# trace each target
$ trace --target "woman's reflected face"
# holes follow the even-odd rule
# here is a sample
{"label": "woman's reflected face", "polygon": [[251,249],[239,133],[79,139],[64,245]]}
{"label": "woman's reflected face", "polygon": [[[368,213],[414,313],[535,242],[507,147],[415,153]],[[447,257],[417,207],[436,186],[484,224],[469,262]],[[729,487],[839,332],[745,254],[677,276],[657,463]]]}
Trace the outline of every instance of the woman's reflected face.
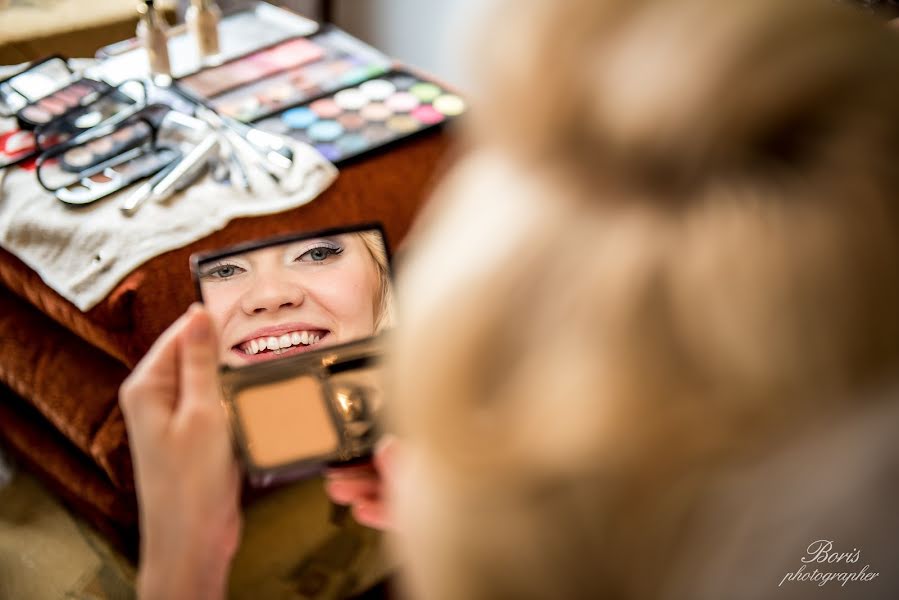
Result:
{"label": "woman's reflected face", "polygon": [[337,236],[316,238],[269,247],[229,257],[200,266],[200,279],[204,302],[213,317],[220,336],[221,361],[233,367],[304,352],[326,346],[360,339],[374,334],[376,302],[379,280],[377,265],[360,237],[352,233]]}

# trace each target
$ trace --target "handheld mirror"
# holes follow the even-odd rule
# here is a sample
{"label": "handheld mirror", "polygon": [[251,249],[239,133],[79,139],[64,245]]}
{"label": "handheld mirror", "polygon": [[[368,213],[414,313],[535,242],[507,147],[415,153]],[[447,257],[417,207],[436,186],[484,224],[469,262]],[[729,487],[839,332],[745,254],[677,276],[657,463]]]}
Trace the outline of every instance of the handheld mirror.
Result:
{"label": "handheld mirror", "polygon": [[391,322],[391,288],[388,247],[382,228],[376,223],[271,238],[192,257],[191,266],[199,295],[212,316],[218,334],[221,383],[240,454],[251,482],[259,484],[314,474],[327,464],[349,462],[369,457],[377,437],[376,418],[382,402],[379,370],[380,334]]}

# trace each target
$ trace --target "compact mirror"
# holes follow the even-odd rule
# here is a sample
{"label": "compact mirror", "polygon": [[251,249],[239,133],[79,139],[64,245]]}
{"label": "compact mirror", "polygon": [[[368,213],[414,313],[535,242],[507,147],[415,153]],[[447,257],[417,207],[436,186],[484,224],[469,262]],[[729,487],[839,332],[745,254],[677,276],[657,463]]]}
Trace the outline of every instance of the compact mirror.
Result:
{"label": "compact mirror", "polygon": [[377,437],[376,420],[382,404],[380,378],[380,333],[391,324],[392,316],[388,245],[380,224],[365,224],[264,240],[192,257],[192,270],[200,298],[212,316],[218,334],[221,381],[238,447],[251,482],[258,484],[313,474],[327,464],[350,462],[370,456]]}

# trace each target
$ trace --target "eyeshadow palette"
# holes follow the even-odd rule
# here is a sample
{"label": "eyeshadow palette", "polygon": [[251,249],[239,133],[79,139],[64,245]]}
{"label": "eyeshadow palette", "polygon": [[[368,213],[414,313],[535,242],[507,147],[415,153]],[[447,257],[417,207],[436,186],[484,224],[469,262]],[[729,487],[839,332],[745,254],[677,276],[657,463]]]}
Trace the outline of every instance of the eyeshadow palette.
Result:
{"label": "eyeshadow palette", "polygon": [[112,89],[105,83],[90,79],[83,79],[69,84],[39,99],[19,110],[17,116],[23,128],[30,129],[46,124],[65,115],[75,109],[81,108],[96,101],[103,94],[107,93]]}
{"label": "eyeshadow palette", "polygon": [[146,121],[139,120],[128,124],[116,130],[111,133],[65,151],[59,158],[59,167],[67,172],[80,173],[123,153],[130,149],[141,145],[151,140],[152,136],[152,129]]}
{"label": "eyeshadow palette", "polygon": [[392,63],[385,55],[339,29],[333,27],[309,39],[322,50],[322,55],[316,61],[292,68],[212,98],[209,104],[220,113],[243,122],[251,122],[322,95],[369,79],[389,71]]}
{"label": "eyeshadow palette", "polygon": [[339,163],[443,124],[448,120],[462,114],[466,109],[466,103],[461,97],[437,84],[406,72],[393,71],[385,75],[319,98],[305,105],[289,109],[257,123],[258,128],[285,135],[312,145],[331,162]]}
{"label": "eyeshadow palette", "polygon": [[55,189],[54,193],[59,200],[69,204],[82,205],[91,203],[118,191],[139,180],[151,176],[168,167],[181,158],[182,154],[178,149],[167,146],[148,147],[144,146],[127,151],[106,162],[100,164],[73,177]]}
{"label": "eyeshadow palette", "polygon": [[132,81],[115,88],[110,88],[92,103],[73,109],[54,119],[35,128],[35,133],[39,149],[44,150],[64,142],[90,129],[111,121],[121,121],[146,106],[147,95],[146,88],[142,82]]}
{"label": "eyeshadow palette", "polygon": [[179,80],[179,85],[192,93],[205,98],[213,97],[225,91],[263,78],[278,72],[293,68],[319,59],[325,54],[322,48],[306,38],[297,38],[276,45],[267,49],[237,60],[204,70]]}
{"label": "eyeshadow palette", "polygon": [[73,74],[66,60],[58,56],[52,56],[36,62],[0,81],[0,116],[10,116],[14,115],[28,105],[50,94],[70,82]]}

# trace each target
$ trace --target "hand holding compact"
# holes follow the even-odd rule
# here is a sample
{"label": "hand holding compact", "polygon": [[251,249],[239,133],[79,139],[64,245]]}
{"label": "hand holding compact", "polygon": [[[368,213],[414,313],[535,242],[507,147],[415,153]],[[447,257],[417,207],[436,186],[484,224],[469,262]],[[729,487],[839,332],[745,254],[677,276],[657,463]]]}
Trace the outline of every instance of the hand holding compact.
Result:
{"label": "hand holding compact", "polygon": [[217,376],[218,357],[217,340],[209,315],[200,305],[194,305],[160,337],[121,388],[120,400],[130,439],[140,511],[141,539],[141,559],[138,589],[141,598],[211,598],[224,596],[229,565],[239,542],[241,522],[239,507],[240,476],[234,455]]}

